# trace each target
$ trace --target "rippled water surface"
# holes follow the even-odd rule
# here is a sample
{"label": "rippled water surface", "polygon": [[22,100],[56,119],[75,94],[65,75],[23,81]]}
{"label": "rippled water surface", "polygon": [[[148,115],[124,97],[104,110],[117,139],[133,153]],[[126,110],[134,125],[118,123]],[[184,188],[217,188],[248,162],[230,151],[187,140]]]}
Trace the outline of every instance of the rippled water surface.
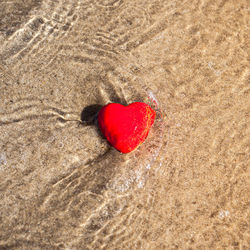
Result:
{"label": "rippled water surface", "polygon": [[[247,1],[205,0],[183,1],[169,0],[28,0],[1,0],[0,5],[0,210],[0,249],[214,249],[249,249],[249,199],[249,76],[247,56],[247,24],[249,20]],[[157,119],[146,141],[134,152],[124,155],[111,148],[97,129],[96,124],[81,123],[82,110],[93,105],[102,105],[112,102],[127,104],[135,101],[145,101],[157,109]]]}

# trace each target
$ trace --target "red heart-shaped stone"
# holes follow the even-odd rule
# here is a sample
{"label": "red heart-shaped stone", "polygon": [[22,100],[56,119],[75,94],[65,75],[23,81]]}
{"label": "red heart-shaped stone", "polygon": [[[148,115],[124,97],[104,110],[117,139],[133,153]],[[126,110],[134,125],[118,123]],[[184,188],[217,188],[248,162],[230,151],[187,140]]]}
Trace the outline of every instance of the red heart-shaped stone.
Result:
{"label": "red heart-shaped stone", "polygon": [[121,152],[124,153],[128,153],[132,151],[145,141],[151,127],[153,125],[156,114],[154,110],[150,106],[145,103],[139,102],[135,102],[127,106],[124,106],[120,104],[116,103],[112,103],[105,106],[99,111],[98,116],[98,121],[100,129],[111,145]]}

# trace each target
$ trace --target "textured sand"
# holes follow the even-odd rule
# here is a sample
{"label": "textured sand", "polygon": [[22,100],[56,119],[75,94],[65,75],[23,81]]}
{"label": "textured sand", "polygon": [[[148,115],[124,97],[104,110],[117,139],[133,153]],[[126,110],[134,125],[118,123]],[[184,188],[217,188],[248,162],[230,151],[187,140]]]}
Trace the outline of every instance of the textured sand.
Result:
{"label": "textured sand", "polygon": [[[192,1],[160,0],[26,0],[1,0],[0,8],[0,249],[191,249],[249,249],[250,241],[249,223],[250,219],[249,139],[249,89],[248,38],[249,8],[246,0],[196,0]],[[152,104],[159,109],[156,122],[146,142],[133,153],[124,156],[109,146],[92,121],[93,108],[111,102],[130,103],[134,101],[144,101]]]}

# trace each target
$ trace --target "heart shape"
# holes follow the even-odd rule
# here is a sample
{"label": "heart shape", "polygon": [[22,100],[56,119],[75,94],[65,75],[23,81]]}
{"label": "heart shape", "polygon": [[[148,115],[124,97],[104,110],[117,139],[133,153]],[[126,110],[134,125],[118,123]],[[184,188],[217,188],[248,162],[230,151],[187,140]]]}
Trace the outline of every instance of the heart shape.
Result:
{"label": "heart shape", "polygon": [[135,102],[127,106],[124,106],[120,104],[116,103],[112,103],[105,106],[99,111],[98,116],[98,123],[101,131],[108,141],[114,147],[119,151],[123,153],[128,153],[132,151],[145,141],[150,129],[154,122],[156,114],[154,110],[150,106],[145,103],[139,102]]}

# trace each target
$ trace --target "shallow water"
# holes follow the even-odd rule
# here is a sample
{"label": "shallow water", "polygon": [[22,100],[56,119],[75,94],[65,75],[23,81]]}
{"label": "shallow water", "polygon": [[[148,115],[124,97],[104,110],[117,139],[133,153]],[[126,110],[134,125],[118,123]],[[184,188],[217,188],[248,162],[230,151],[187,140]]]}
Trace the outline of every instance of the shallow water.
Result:
{"label": "shallow water", "polygon": [[[3,0],[0,4],[0,198],[0,248],[7,249],[220,249],[248,249],[249,243],[249,93],[247,50],[247,30],[248,16],[247,1],[217,1],[109,0],[41,0],[37,1]],[[146,141],[134,152],[124,155],[111,148],[100,134],[95,124],[82,123],[80,119],[83,109],[91,105],[103,105],[113,101],[127,104],[136,101],[145,101],[158,110],[157,120]]]}

